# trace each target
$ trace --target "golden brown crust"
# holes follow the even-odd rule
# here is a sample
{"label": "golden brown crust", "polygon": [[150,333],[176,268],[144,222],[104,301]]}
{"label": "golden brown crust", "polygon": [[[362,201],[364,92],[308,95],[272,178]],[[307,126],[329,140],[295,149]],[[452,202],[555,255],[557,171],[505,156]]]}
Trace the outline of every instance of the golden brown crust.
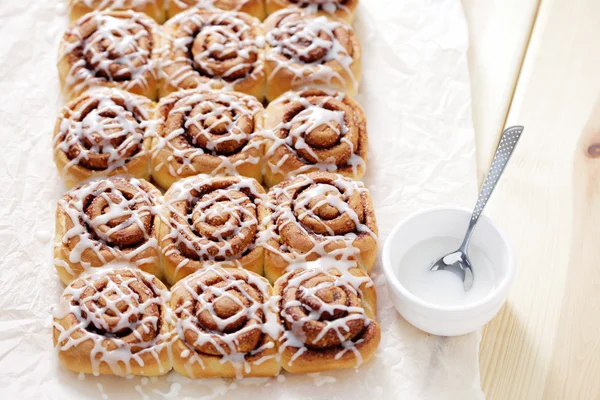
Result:
{"label": "golden brown crust", "polygon": [[271,133],[265,137],[265,184],[270,187],[298,174],[324,170],[333,171],[353,179],[360,179],[364,174],[366,166],[368,143],[366,118],[361,106],[355,101],[341,92],[319,89],[309,89],[297,92],[288,92],[269,104],[266,111],[265,129]]}
{"label": "golden brown crust", "polygon": [[[338,89],[353,97],[356,93],[360,82],[362,54],[358,38],[351,26],[325,18],[308,15],[300,9],[293,8],[282,10],[271,15],[264,22],[266,37],[265,69],[267,78],[266,97],[268,101],[272,101],[287,91],[308,86],[324,86]],[[307,51],[308,46],[311,50]]]}
{"label": "golden brown crust", "polygon": [[[60,112],[55,125],[53,143],[55,164],[68,189],[88,179],[126,174],[138,178],[149,180],[150,176],[149,169],[151,138],[147,135],[150,129],[147,122],[151,120],[154,110],[154,103],[145,97],[132,94],[118,89],[100,88],[85,93],[65,106]],[[99,147],[101,152],[95,149]]]}
{"label": "golden brown crust", "polygon": [[[335,349],[320,351],[307,351],[300,358],[293,359],[297,350],[291,348],[287,348],[281,352],[281,362],[284,369],[289,372],[302,374],[342,369],[357,367],[356,355],[351,352],[347,352],[335,359],[341,350]],[[364,342],[356,344],[356,350],[360,353],[363,363],[371,359],[375,353],[379,344],[381,337],[381,330],[379,324],[374,320],[366,329],[363,333]]]}
{"label": "golden brown crust", "polygon": [[165,22],[165,5],[163,0],[69,0],[68,8],[71,21],[74,21],[93,11],[110,10],[131,10],[149,15],[159,23]]}
{"label": "golden brown crust", "polygon": [[[249,94],[260,100],[264,99],[265,74],[264,67],[264,48],[262,27],[259,20],[245,13],[212,9],[191,9],[172,18],[162,27],[160,56],[161,76],[160,94],[162,98],[175,91],[185,89],[221,89]],[[214,43],[223,44],[221,48],[215,48]],[[213,29],[216,25],[220,29]]]}
{"label": "golden brown crust", "polygon": [[[161,276],[158,236],[160,222],[156,209],[161,197],[161,192],[148,182],[134,178],[112,177],[84,184],[67,192],[57,205],[54,256],[55,267],[62,282],[68,284],[83,272],[99,268],[113,261],[126,261],[145,271],[157,276]],[[113,202],[112,216],[109,221],[95,222],[103,220],[105,202]]]}
{"label": "golden brown crust", "polygon": [[179,179],[200,174],[221,175],[241,175],[262,181],[262,161],[263,149],[261,133],[263,125],[263,105],[254,97],[240,93],[193,89],[173,93],[160,100],[156,113],[157,125],[157,134],[152,141],[152,174],[155,181],[162,187],[166,189]]}
{"label": "golden brown crust", "polygon": [[[58,355],[61,362],[65,367],[77,373],[124,376],[129,375],[156,376],[165,374],[172,369],[169,353],[169,345],[172,335],[172,327],[167,316],[167,289],[157,278],[138,270],[127,268],[121,269],[108,269],[77,279],[67,287],[58,305],[53,311],[54,317],[53,338],[54,346],[58,348]],[[106,303],[117,300],[109,312],[105,312]]]}
{"label": "golden brown crust", "polygon": [[199,175],[178,181],[165,193],[164,204],[161,214],[160,241],[163,270],[167,281],[172,284],[197,271],[218,264],[223,267],[243,268],[259,274],[263,274],[264,256],[263,248],[257,244],[260,223],[257,208],[263,201],[266,192],[255,179],[238,177],[213,177],[206,175]]}
{"label": "golden brown crust", "polygon": [[[377,224],[372,202],[369,192],[363,185],[337,174],[325,172],[314,172],[280,183],[269,190],[266,204],[260,208],[259,216],[266,225],[264,229],[265,265],[265,276],[272,282],[282,275],[291,263],[314,261],[326,256],[333,256],[339,259],[356,261],[367,273],[371,270],[375,262],[377,254]],[[329,199],[335,202],[329,205]]]}
{"label": "golden brown crust", "polygon": [[265,18],[265,7],[264,0],[170,0],[167,10],[168,19],[194,6],[204,7],[215,7],[223,10],[243,12],[248,14],[261,20]]}
{"label": "golden brown crust", "polygon": [[[64,34],[59,49],[58,68],[62,86],[67,98],[73,99],[87,90],[96,87],[114,87],[147,97],[154,100],[157,96],[158,84],[158,72],[156,66],[156,51],[158,43],[158,25],[153,19],[144,14],[132,11],[97,11],[85,15],[76,21]],[[136,39],[131,41],[131,36]]]}
{"label": "golden brown crust", "polygon": [[209,378],[213,377],[230,378],[276,376],[280,369],[275,341],[271,334],[275,320],[269,301],[272,294],[272,289],[267,280],[259,275],[241,269],[219,268],[200,270],[172,287],[171,307],[174,311],[174,321],[177,337],[173,344],[173,359],[174,369],[182,375],[192,378]]}
{"label": "golden brown crust", "polygon": [[270,15],[282,9],[290,7],[296,7],[301,8],[305,13],[314,14],[325,16],[329,18],[341,20],[351,25],[354,20],[359,1],[360,0],[330,0],[325,2],[312,0],[266,0],[266,5],[267,15]]}
{"label": "golden brown crust", "polygon": [[[380,341],[381,331],[379,325],[376,321],[376,293],[373,282],[361,269],[340,262],[340,268],[329,268],[301,269],[288,273],[277,280],[274,289],[275,296],[280,296],[279,319],[283,332],[279,340],[279,349],[282,366],[286,371],[293,373],[308,373],[356,367],[368,361],[375,353]],[[341,324],[346,328],[342,330],[335,328]],[[297,346],[298,341],[305,344],[301,347]],[[313,288],[321,288],[316,291],[308,290]]]}

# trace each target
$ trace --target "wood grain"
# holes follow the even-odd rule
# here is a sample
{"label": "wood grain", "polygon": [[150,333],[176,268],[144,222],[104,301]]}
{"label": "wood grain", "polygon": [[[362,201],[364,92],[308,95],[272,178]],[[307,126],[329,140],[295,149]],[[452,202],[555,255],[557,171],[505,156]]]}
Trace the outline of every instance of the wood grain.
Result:
{"label": "wood grain", "polygon": [[[585,126],[594,126],[599,111],[592,111],[600,93],[600,3],[596,0],[544,0],[541,4],[506,124],[524,124],[525,131],[504,177],[486,211],[511,237],[518,263],[517,276],[506,307],[485,329],[481,349],[480,361],[484,391],[489,399],[597,399],[600,395],[600,385],[597,376],[600,371],[600,316],[599,312],[600,286],[600,196],[596,185],[600,185],[600,160],[584,156],[578,143]],[[589,127],[585,132],[595,131]]]}
{"label": "wood grain", "polygon": [[553,351],[552,364],[546,381],[545,398],[562,398],[597,399],[600,395],[600,381],[596,378],[600,371],[600,96],[584,130],[575,154],[573,228],[571,254],[565,286],[563,304]]}

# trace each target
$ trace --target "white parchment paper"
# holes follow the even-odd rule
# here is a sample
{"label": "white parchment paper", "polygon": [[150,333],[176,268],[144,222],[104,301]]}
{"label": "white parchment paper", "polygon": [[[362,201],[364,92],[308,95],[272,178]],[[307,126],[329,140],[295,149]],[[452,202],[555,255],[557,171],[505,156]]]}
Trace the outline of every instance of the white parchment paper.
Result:
{"label": "white parchment paper", "polygon": [[[380,266],[376,265],[373,276],[377,286],[382,342],[374,359],[360,369],[299,376],[286,374],[274,379],[223,380],[219,379],[190,381],[173,373],[161,378],[148,378],[80,377],[60,367],[52,347],[50,307],[64,290],[51,264],[51,240],[56,202],[65,190],[60,182],[52,160],[51,139],[55,116],[62,103],[55,64],[58,43],[67,23],[63,6],[51,0],[5,0],[0,3],[0,372],[0,399],[150,399],[211,399],[223,396],[230,399],[483,399],[479,381],[478,351],[479,334],[454,338],[441,338],[425,334],[412,327],[395,312],[389,299]],[[476,183],[474,141],[471,119],[469,78],[466,59],[467,29],[460,0],[362,0],[356,25],[364,50],[364,74],[359,98],[368,116],[370,141],[369,168],[366,180],[373,194],[381,235],[381,246],[395,223],[410,213],[429,206],[444,204],[471,205],[475,198]]]}

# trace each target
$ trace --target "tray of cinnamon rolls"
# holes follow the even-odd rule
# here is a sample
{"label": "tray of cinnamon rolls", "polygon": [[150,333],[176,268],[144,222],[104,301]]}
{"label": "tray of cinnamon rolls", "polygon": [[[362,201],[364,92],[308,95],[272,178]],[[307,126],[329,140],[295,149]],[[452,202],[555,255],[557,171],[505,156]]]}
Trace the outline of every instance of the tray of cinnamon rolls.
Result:
{"label": "tray of cinnamon rolls", "polygon": [[354,97],[361,81],[361,48],[352,24],[359,0],[69,0],[70,26],[60,41],[58,71],[66,102],[57,116],[52,144],[55,163],[67,191],[57,203],[53,258],[56,272],[66,289],[53,310],[53,339],[59,361],[68,369],[81,374],[156,377],[171,371],[191,379],[214,378],[274,377],[284,373],[300,374],[360,367],[369,362],[379,345],[381,332],[376,315],[376,289],[369,275],[378,253],[378,230],[370,192],[360,180],[366,172],[368,141],[366,115]]}

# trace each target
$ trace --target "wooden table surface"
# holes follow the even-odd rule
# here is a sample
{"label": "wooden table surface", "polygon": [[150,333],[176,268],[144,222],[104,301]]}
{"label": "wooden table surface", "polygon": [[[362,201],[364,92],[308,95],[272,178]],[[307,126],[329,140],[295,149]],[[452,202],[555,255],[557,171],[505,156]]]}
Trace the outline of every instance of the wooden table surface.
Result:
{"label": "wooden table surface", "polygon": [[488,399],[600,399],[600,241],[600,0],[462,0],[469,25],[471,44],[469,58],[472,83],[474,123],[477,134],[478,173],[481,179],[485,174],[504,125],[523,124],[525,131],[512,160],[486,211],[510,236],[517,258],[517,275],[508,302],[500,313],[484,330],[480,356],[482,386]]}

